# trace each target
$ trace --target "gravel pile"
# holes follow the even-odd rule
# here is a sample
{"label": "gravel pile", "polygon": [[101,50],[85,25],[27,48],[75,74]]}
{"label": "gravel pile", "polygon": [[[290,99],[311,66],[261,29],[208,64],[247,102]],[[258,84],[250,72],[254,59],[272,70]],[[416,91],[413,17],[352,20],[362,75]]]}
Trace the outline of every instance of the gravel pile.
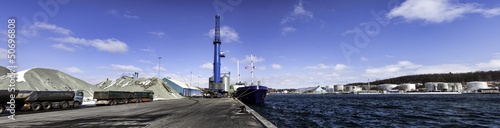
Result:
{"label": "gravel pile", "polygon": [[97,84],[95,86],[99,88],[104,90],[125,91],[138,91],[151,90],[155,93],[154,97],[156,100],[163,99],[182,98],[182,96],[178,94],[175,90],[168,85],[162,80],[156,77],[152,77],[154,78],[150,78],[128,79],[118,79],[114,81],[108,80],[110,81],[104,81]]}

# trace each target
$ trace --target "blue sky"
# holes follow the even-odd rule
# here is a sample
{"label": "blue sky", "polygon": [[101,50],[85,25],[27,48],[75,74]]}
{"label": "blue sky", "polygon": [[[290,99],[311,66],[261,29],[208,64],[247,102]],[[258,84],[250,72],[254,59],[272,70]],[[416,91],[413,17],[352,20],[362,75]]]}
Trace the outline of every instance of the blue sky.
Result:
{"label": "blue sky", "polygon": [[[20,70],[38,67],[57,69],[93,84],[109,79],[117,79],[122,73],[138,71],[141,77],[157,77],[158,57],[162,57],[160,67],[162,77],[169,77],[188,82],[192,71],[192,83],[198,86],[198,75],[200,87],[208,87],[208,77],[212,76],[214,15],[220,14],[222,18],[222,41],[221,50],[226,51],[226,58],[222,59],[222,72],[231,72],[233,84],[236,80],[236,60],[240,61],[240,70],[244,81],[250,82],[250,71],[243,68],[249,64],[249,55],[253,53],[256,67],[255,78],[271,88],[293,88],[362,82],[405,75],[432,73],[465,72],[481,70],[500,70],[500,35],[500,2],[483,0],[474,1],[454,0],[431,1],[423,0],[381,0],[377,1],[367,0],[342,1],[332,0],[279,0],[275,1],[263,0],[250,1],[246,0],[236,1],[214,0],[183,1],[179,0],[163,1],[68,1],[13,1],[0,5],[0,17],[6,21],[10,18],[17,18],[17,62]],[[0,28],[1,40],[5,40],[5,45],[0,45],[1,65],[7,65],[7,27]]]}

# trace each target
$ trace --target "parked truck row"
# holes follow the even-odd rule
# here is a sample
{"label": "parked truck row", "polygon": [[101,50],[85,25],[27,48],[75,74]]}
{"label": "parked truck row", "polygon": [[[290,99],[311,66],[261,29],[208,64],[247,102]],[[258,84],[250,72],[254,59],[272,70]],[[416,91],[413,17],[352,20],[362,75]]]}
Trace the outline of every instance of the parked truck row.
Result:
{"label": "parked truck row", "polygon": [[7,109],[24,110],[30,110],[37,111],[42,109],[47,110],[54,108],[58,108],[79,107],[83,101],[83,91],[16,91],[10,92],[7,90],[0,90],[0,113]]}
{"label": "parked truck row", "polygon": [[154,92],[152,91],[135,92],[119,91],[95,91],[94,93],[94,97],[97,101],[94,103],[97,105],[115,105],[121,103],[126,104],[130,102],[135,102],[135,103],[151,101],[153,100]]}
{"label": "parked truck row", "polygon": [[[63,109],[71,107],[77,108],[82,104],[83,100],[83,91],[18,91],[18,90],[10,92],[7,90],[0,90],[0,113],[7,109],[22,110],[31,110],[35,111],[42,110],[48,110],[54,108],[61,108]],[[95,105],[115,105],[121,103],[126,104],[130,102],[138,103],[143,102],[153,101],[154,92],[150,91],[137,92],[117,91],[94,91],[94,99],[96,99]]]}

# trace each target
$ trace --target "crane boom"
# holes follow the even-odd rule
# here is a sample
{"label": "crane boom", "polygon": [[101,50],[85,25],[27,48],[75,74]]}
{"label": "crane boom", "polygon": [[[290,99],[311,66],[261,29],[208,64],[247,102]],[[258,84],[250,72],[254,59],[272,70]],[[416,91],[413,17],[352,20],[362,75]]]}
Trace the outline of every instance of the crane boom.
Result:
{"label": "crane boom", "polygon": [[215,17],[216,20],[215,25],[215,33],[214,42],[217,41],[221,42],[220,41],[220,17],[221,16],[217,15]]}

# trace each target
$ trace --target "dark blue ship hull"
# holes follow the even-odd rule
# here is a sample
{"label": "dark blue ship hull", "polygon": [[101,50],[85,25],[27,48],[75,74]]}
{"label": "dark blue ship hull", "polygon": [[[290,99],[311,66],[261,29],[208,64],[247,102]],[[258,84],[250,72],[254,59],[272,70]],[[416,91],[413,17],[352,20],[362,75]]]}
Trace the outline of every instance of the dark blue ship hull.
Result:
{"label": "dark blue ship hull", "polygon": [[259,86],[258,85],[259,89],[257,89],[257,86],[247,86],[245,87],[241,87],[237,89],[236,94],[235,96],[239,98],[238,99],[244,103],[253,104],[264,103],[266,95],[267,95],[268,89],[266,86]]}

